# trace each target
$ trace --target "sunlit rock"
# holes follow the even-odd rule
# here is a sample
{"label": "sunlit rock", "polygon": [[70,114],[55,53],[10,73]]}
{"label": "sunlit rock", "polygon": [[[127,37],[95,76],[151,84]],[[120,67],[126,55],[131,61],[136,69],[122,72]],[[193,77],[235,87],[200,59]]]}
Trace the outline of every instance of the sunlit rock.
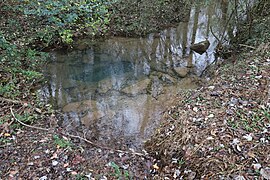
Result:
{"label": "sunlit rock", "polygon": [[124,88],[122,91],[123,92],[126,94],[136,95],[137,94],[142,94],[147,92],[147,88],[151,80],[149,79],[146,79],[139,81],[136,83]]}
{"label": "sunlit rock", "polygon": [[182,77],[186,77],[189,72],[189,69],[186,67],[175,67],[174,69],[179,76]]}
{"label": "sunlit rock", "polygon": [[92,109],[96,107],[96,104],[97,102],[93,100],[84,100],[86,101],[76,102],[70,103],[64,106],[62,110],[64,111],[62,112],[75,112],[77,113],[85,111],[92,108]]}
{"label": "sunlit rock", "polygon": [[203,41],[202,41],[198,43],[192,44],[190,47],[190,49],[196,52],[197,53],[202,54],[209,48],[210,44],[211,43],[207,40]]}

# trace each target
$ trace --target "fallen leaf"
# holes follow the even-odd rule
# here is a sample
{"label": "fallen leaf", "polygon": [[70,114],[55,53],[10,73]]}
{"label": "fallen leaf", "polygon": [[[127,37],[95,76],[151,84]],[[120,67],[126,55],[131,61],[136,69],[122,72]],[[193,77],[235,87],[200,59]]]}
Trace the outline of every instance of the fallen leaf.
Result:
{"label": "fallen leaf", "polygon": [[159,169],[159,168],[156,163],[155,165],[154,163],[153,168],[157,170]]}
{"label": "fallen leaf", "polygon": [[41,109],[37,108],[35,108],[35,111],[40,114],[42,113]]}
{"label": "fallen leaf", "polygon": [[247,153],[249,157],[255,158],[257,156],[253,153],[255,152],[250,151]]}
{"label": "fallen leaf", "polygon": [[244,138],[248,141],[252,141],[253,138],[252,138],[251,134],[247,134],[242,137]]}
{"label": "fallen leaf", "polygon": [[17,170],[15,171],[10,171],[10,172],[9,176],[13,177],[15,175],[19,172]]}
{"label": "fallen leaf", "polygon": [[213,90],[215,87],[216,86],[209,86],[208,89]]}
{"label": "fallen leaf", "polygon": [[194,107],[193,110],[194,112],[198,112],[198,108],[196,107]]}
{"label": "fallen leaf", "polygon": [[35,158],[33,159],[39,159],[41,157],[38,155],[33,157]]}
{"label": "fallen leaf", "polygon": [[192,172],[188,175],[188,179],[191,180],[195,179],[196,175],[196,172]]}
{"label": "fallen leaf", "polygon": [[260,171],[261,176],[267,180],[270,180],[270,168],[268,167],[266,168],[262,168]]}
{"label": "fallen leaf", "polygon": [[67,172],[70,172],[71,170],[71,168],[66,168]]}
{"label": "fallen leaf", "polygon": [[4,136],[9,137],[12,135],[8,133],[4,133]]}
{"label": "fallen leaf", "polygon": [[52,157],[49,159],[54,159],[58,158],[58,154],[56,153],[54,153]]}
{"label": "fallen leaf", "polygon": [[73,175],[77,175],[78,173],[74,171],[72,171],[71,174]]}
{"label": "fallen leaf", "polygon": [[180,170],[176,169],[178,170],[175,170],[173,177],[175,180],[178,176],[179,178],[180,172]]}
{"label": "fallen leaf", "polygon": [[43,176],[38,179],[40,180],[47,180],[47,176]]}
{"label": "fallen leaf", "polygon": [[54,160],[53,162],[52,160],[52,166],[56,166],[59,162]]}
{"label": "fallen leaf", "polygon": [[244,176],[239,175],[234,178],[236,180],[246,180],[244,177]]}
{"label": "fallen leaf", "polygon": [[256,164],[252,164],[252,165],[254,169],[254,170],[258,170],[262,167],[261,164],[257,163]]}
{"label": "fallen leaf", "polygon": [[35,164],[32,162],[27,163],[28,166],[33,166]]}
{"label": "fallen leaf", "polygon": [[72,164],[73,164],[75,165],[80,163],[86,160],[82,157],[78,155],[76,155],[72,160]]}
{"label": "fallen leaf", "polygon": [[214,140],[214,138],[210,136],[205,139],[209,140]]}

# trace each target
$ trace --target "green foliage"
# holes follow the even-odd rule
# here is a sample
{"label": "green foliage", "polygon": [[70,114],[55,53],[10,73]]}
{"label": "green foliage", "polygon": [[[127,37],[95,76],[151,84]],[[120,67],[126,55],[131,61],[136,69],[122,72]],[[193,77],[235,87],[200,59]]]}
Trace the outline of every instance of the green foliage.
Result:
{"label": "green foliage", "polygon": [[9,83],[3,84],[1,82],[0,87],[0,95],[2,96],[9,97],[13,99],[16,97],[20,95],[20,93],[14,82],[7,82]]}
{"label": "green foliage", "polygon": [[122,177],[121,176],[121,172],[119,166],[113,162],[111,162],[110,165],[114,170],[114,176],[116,176],[118,178]]}
{"label": "green foliage", "polygon": [[57,135],[54,135],[53,138],[55,144],[60,147],[63,148],[71,147],[72,145],[73,144],[69,141],[64,139],[65,138],[61,138]]}
{"label": "green foliage", "polygon": [[129,172],[126,170],[121,170],[119,166],[115,163],[114,162],[110,162],[109,165],[114,169],[114,173],[113,176],[114,176],[118,179],[122,179],[122,178],[126,179],[130,179],[131,178]]}
{"label": "green foliage", "polygon": [[249,39],[247,39],[247,44],[255,45],[256,46],[262,43],[265,43],[270,42],[270,33],[269,28],[270,20],[270,16],[268,16],[255,20],[253,25],[252,26]]}
{"label": "green foliage", "polygon": [[185,161],[182,157],[179,161],[178,159],[178,164],[180,167],[185,164]]}
{"label": "green foliage", "polygon": [[247,112],[240,110],[236,112],[237,116],[237,119],[232,119],[228,121],[228,125],[235,129],[241,128],[244,129],[249,132],[256,132],[262,130],[265,126],[266,124],[263,122],[269,122],[270,124],[270,109],[268,108],[263,108],[259,109],[255,109],[251,111]]}
{"label": "green foliage", "polygon": [[78,180],[87,180],[87,179],[84,175],[80,174],[77,174],[75,179]]}
{"label": "green foliage", "polygon": [[19,47],[13,44],[6,40],[2,33],[0,33],[0,67],[1,72],[0,89],[0,95],[9,98],[14,99],[24,93],[29,92],[33,88],[31,87],[36,81],[40,81],[42,78],[42,74],[36,71],[39,65],[45,60],[46,56],[44,53],[38,52],[32,49]]}
{"label": "green foliage", "polygon": [[73,41],[72,37],[73,35],[71,32],[71,30],[64,30],[64,31],[60,33],[61,38],[63,42],[67,44],[71,44]]}
{"label": "green foliage", "polygon": [[268,43],[270,40],[270,30],[269,32],[270,16],[269,10],[270,6],[270,2],[266,0],[262,0],[260,1],[256,1],[254,5],[250,7],[246,13],[244,14],[247,18],[243,19],[246,20],[240,24],[239,29],[238,38],[238,43],[244,43],[249,45],[256,46],[260,45],[262,43]]}
{"label": "green foliage", "polygon": [[108,0],[86,0],[82,1],[70,0],[58,0],[60,1],[49,0],[40,2],[39,0],[28,1],[24,0],[23,3],[17,8],[22,11],[23,15],[27,18],[31,17],[33,19],[43,26],[43,30],[39,28],[37,32],[39,33],[37,38],[42,41],[47,45],[54,43],[54,36],[58,36],[63,43],[68,44],[72,43],[74,34],[78,34],[95,35],[106,30],[106,26],[109,21],[109,13],[108,8],[110,4]]}
{"label": "green foliage", "polygon": [[[30,113],[26,112],[21,115],[19,114],[15,114],[15,117],[22,122],[26,124],[31,124],[38,119],[38,115],[34,113]],[[14,123],[13,125],[12,123],[12,128],[17,129],[15,128],[20,128],[21,126],[22,125],[18,123]]]}

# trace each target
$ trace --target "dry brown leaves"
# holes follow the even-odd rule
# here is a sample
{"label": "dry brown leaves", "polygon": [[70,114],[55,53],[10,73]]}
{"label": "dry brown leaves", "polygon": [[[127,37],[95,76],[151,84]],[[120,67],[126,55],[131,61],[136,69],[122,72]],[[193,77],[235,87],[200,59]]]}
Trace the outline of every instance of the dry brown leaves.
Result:
{"label": "dry brown leaves", "polygon": [[[269,167],[270,157],[269,139],[270,129],[270,62],[269,57],[252,53],[246,55],[241,59],[232,64],[228,64],[219,69],[215,78],[205,87],[188,93],[180,94],[176,100],[176,105],[167,112],[162,126],[157,131],[154,135],[151,140],[146,143],[146,149],[155,156],[159,165],[163,168],[157,172],[159,177],[164,177],[177,178],[182,177],[191,178],[188,176],[207,179],[234,178],[241,177],[248,179],[260,176],[260,169]],[[177,169],[180,173],[176,177]]]}

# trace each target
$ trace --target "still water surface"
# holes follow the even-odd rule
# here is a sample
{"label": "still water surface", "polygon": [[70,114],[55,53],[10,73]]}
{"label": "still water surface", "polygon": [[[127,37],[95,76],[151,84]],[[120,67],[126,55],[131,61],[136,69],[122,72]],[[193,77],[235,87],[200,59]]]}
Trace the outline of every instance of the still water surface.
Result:
{"label": "still water surface", "polygon": [[[69,131],[83,133],[87,138],[111,145],[113,143],[124,143],[133,148],[139,146],[145,138],[149,137],[154,128],[158,125],[162,116],[162,112],[174,101],[174,97],[178,92],[183,90],[197,87],[197,78],[202,72],[214,59],[214,49],[218,42],[211,33],[210,26],[219,37],[224,30],[224,18],[227,18],[222,4],[218,2],[206,8],[195,7],[191,9],[189,21],[179,23],[177,27],[173,27],[157,33],[150,34],[144,38],[133,38],[113,37],[102,42],[97,42],[93,43],[89,40],[85,40],[80,43],[85,44],[91,44],[87,49],[68,52],[52,52],[52,59],[45,70],[49,77],[49,84],[42,89],[43,94],[47,100],[53,101],[58,108],[63,110],[64,114],[64,120],[61,125],[64,128]],[[203,41],[207,37],[211,44],[207,52],[201,55],[190,52],[189,46],[193,42]]]}

